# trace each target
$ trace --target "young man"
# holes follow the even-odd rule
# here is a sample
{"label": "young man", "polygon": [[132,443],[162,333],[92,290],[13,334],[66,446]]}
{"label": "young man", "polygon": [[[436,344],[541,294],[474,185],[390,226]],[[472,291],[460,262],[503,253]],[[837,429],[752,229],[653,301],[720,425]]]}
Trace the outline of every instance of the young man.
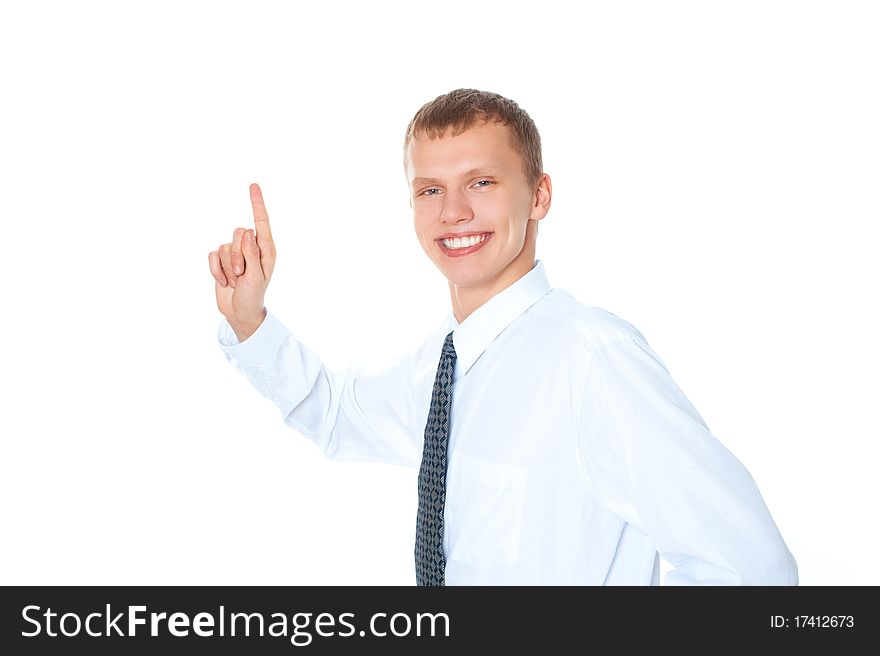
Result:
{"label": "young man", "polygon": [[636,327],[602,308],[583,305],[562,289],[550,287],[543,262],[535,259],[537,228],[551,204],[551,182],[542,165],[540,137],[532,120],[515,102],[493,93],[459,88],[424,105],[409,123],[404,144],[404,161],[416,234],[426,254],[448,280],[453,310],[421,345],[378,375],[331,371],[263,305],[276,257],[260,187],[251,185],[256,233],[237,228],[231,241],[208,255],[222,321],[217,338],[226,358],[280,409],[284,422],[313,441],[329,458],[400,463],[419,467],[415,549],[416,582],[420,585],[522,584],[658,585],[660,553],[673,565],[664,584],[797,585],[797,567],[746,468],[717,440]]}

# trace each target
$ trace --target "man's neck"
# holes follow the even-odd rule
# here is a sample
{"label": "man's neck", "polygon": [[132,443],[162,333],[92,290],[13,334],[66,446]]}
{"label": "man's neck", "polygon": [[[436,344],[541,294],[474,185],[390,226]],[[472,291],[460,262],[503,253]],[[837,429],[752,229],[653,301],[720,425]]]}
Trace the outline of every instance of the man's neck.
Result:
{"label": "man's neck", "polygon": [[534,252],[533,254],[518,257],[513,261],[492,280],[480,286],[458,286],[450,282],[449,285],[454,316],[459,324],[463,323],[466,318],[493,297],[514,283],[531,270],[535,264]]}

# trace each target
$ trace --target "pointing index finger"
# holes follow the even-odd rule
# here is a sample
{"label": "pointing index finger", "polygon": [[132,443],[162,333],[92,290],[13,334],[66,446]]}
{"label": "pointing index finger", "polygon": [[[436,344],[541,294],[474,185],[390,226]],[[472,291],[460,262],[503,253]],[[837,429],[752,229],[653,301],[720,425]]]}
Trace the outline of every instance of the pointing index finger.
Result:
{"label": "pointing index finger", "polygon": [[255,233],[260,242],[266,241],[272,243],[272,238],[268,215],[264,203],[261,190],[257,183],[250,184],[250,194],[253,210],[255,229]]}

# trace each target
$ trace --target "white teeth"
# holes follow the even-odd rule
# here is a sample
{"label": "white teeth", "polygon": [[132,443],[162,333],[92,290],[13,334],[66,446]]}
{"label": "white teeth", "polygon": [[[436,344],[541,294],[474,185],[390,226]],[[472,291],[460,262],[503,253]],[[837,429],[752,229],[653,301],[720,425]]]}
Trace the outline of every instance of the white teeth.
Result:
{"label": "white teeth", "polygon": [[484,240],[489,235],[484,234],[482,235],[473,236],[465,238],[443,239],[442,242],[447,248],[454,249],[466,248],[467,247],[472,246]]}

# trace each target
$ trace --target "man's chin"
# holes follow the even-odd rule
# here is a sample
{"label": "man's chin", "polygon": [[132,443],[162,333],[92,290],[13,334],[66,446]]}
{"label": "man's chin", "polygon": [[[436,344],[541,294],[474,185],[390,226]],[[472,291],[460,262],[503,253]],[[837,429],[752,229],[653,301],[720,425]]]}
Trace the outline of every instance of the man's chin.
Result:
{"label": "man's chin", "polygon": [[486,284],[492,278],[483,267],[478,270],[469,270],[462,267],[446,266],[439,268],[449,283],[461,288],[472,287],[478,287]]}

